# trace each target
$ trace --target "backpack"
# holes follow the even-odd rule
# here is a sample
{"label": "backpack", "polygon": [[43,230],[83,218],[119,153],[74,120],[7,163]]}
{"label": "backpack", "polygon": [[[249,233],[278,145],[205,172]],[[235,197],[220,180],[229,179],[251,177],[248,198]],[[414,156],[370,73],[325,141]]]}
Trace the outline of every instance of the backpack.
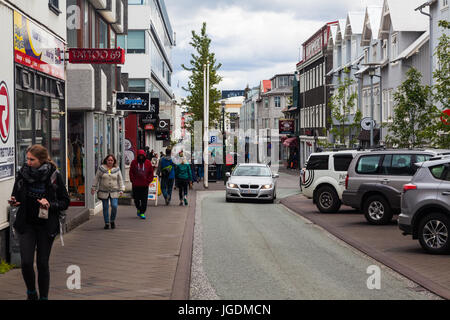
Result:
{"label": "backpack", "polygon": [[170,164],[162,168],[161,173],[162,177],[165,178],[169,176],[171,172],[173,167],[173,163],[171,159],[170,162]]}

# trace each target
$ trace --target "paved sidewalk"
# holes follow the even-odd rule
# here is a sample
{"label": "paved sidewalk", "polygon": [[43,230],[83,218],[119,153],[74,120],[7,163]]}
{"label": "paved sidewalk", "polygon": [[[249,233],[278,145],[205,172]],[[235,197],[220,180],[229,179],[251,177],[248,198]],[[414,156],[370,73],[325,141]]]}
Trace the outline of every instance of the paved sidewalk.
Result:
{"label": "paved sidewalk", "polygon": [[428,254],[423,251],[417,240],[412,240],[411,236],[403,236],[394,220],[390,225],[380,226],[373,226],[368,224],[363,215],[350,207],[342,206],[338,213],[324,214],[320,213],[312,201],[299,194],[282,199],[281,203],[290,209],[325,229],[333,235],[413,281],[420,285],[416,290],[423,290],[420,286],[446,299],[450,299],[450,259],[448,255],[441,256]]}

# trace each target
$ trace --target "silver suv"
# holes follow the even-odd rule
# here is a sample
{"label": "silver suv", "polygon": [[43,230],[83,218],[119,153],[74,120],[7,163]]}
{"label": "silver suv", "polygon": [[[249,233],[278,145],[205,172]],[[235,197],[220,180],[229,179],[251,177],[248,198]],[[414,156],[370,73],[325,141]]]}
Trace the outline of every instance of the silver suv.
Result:
{"label": "silver suv", "polygon": [[401,203],[401,213],[398,219],[398,224],[404,235],[412,235],[413,239],[418,239],[422,247],[429,253],[438,254],[450,253],[450,242],[449,238],[450,224],[450,157],[428,161],[422,164],[420,168],[414,176],[409,184],[404,185]]}
{"label": "silver suv", "polygon": [[344,204],[363,211],[366,219],[370,224],[378,225],[387,224],[391,221],[394,213],[399,213],[401,196],[403,185],[409,183],[417,168],[414,164],[418,162],[423,162],[437,155],[439,153],[434,151],[404,150],[385,150],[383,151],[373,151],[357,154],[350,164],[345,184],[347,189],[343,191],[342,202]]}

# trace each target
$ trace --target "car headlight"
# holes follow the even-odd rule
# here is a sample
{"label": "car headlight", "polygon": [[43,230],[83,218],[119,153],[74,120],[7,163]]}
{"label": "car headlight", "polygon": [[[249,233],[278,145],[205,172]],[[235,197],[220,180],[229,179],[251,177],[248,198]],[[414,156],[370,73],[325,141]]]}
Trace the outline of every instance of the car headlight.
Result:
{"label": "car headlight", "polygon": [[237,185],[232,183],[228,183],[228,187],[231,188],[238,188],[238,186]]}
{"label": "car headlight", "polygon": [[274,186],[271,184],[267,184],[269,185],[264,185],[263,184],[262,189],[270,189]]}

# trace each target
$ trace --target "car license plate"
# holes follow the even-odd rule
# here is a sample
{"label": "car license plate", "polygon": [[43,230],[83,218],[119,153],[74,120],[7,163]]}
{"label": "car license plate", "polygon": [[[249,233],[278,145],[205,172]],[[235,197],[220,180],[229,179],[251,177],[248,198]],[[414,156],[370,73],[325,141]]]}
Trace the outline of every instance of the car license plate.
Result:
{"label": "car license plate", "polygon": [[258,192],[258,190],[244,190],[243,189],[242,194],[257,194]]}

